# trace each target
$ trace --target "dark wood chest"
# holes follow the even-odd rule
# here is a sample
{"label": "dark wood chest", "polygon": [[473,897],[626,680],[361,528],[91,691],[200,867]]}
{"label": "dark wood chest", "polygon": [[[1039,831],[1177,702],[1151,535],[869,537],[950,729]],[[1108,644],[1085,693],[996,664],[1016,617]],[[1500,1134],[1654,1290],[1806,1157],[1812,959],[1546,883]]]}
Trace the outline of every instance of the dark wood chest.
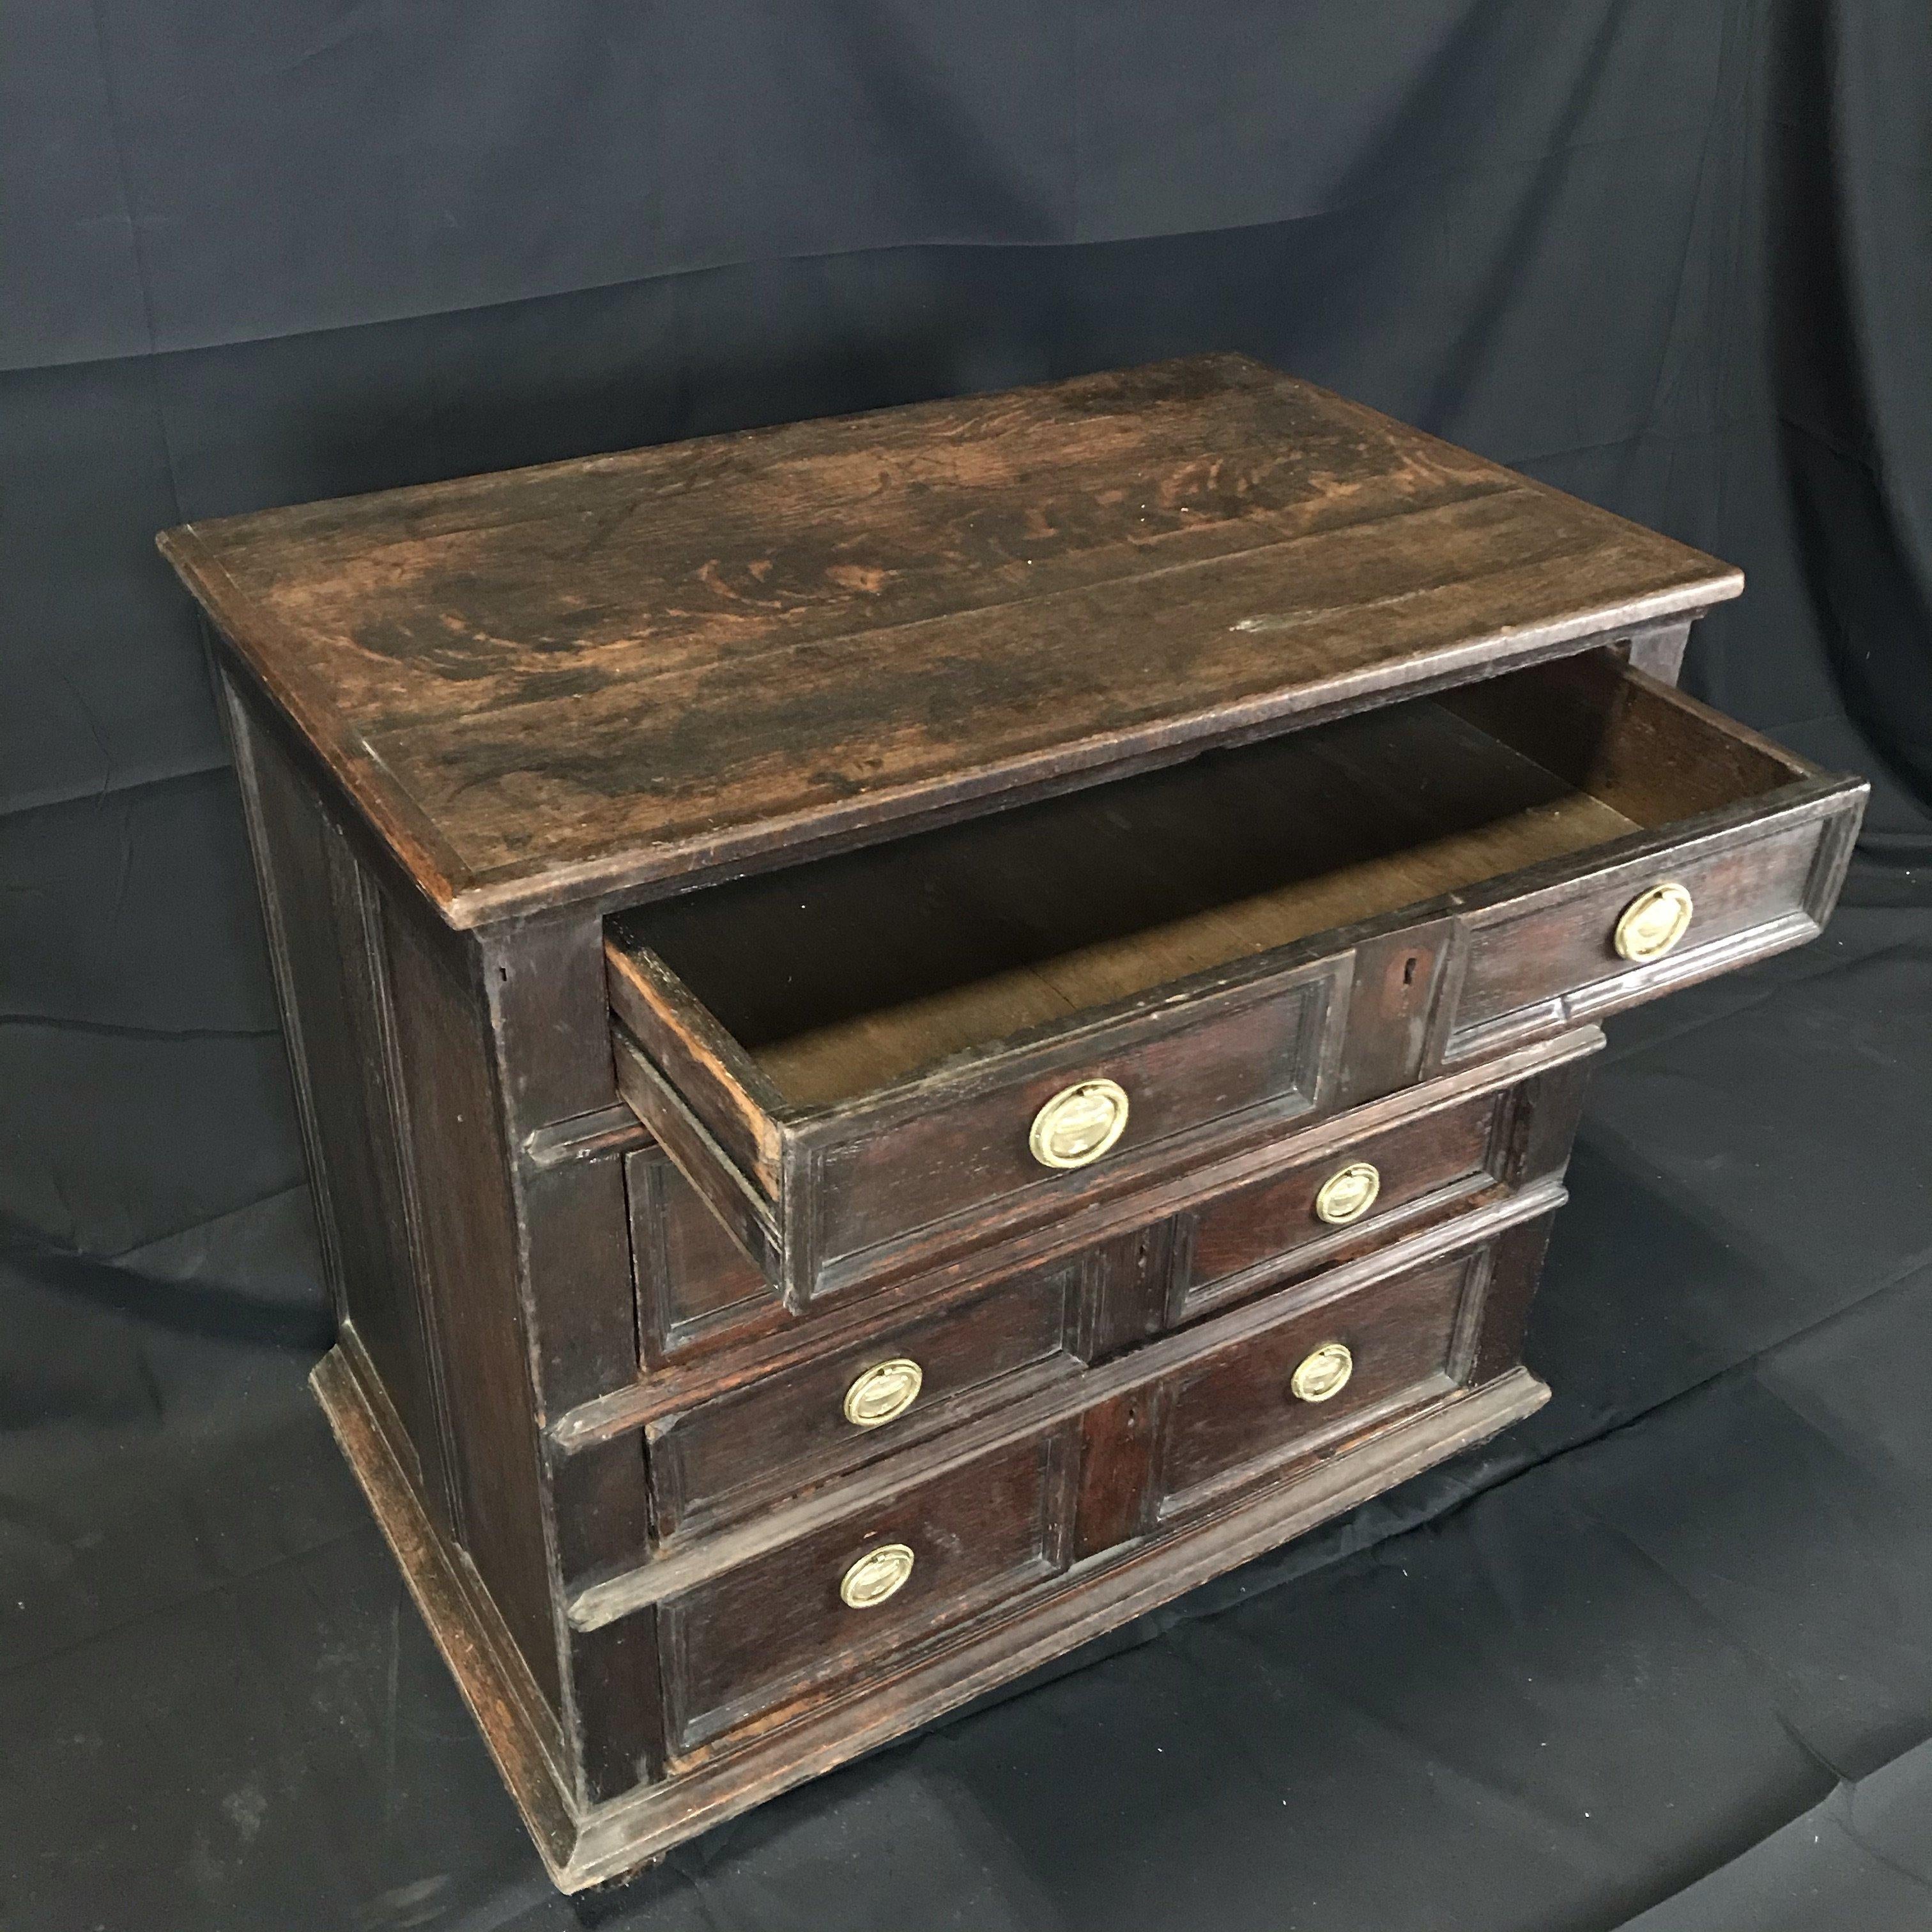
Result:
{"label": "dark wood chest", "polygon": [[1602,1016],[1815,935],[1839,890],[1865,788],[1823,773],[1673,688],[1690,623],[1742,580],[1711,559],[1242,358],[1215,357],[182,527],[161,541],[212,620],[341,1331],[316,1389],[555,1878],[572,1889],[617,1876],[705,1826],[896,1736],[1507,1426],[1547,1394],[1520,1358],[1526,1318]]}

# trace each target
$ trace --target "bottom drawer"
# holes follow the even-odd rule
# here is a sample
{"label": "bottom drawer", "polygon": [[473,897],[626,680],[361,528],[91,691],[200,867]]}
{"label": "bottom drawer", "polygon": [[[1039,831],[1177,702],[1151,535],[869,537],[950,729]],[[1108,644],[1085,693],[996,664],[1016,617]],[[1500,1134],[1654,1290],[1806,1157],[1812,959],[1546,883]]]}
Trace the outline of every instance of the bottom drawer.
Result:
{"label": "bottom drawer", "polygon": [[[1358,1455],[1373,1469],[1383,1433],[1514,1371],[1558,1186],[1547,1182],[1525,1196],[1474,1210],[1459,1222],[1156,1340],[1027,1397],[1009,1423],[998,1413],[843,1477],[798,1505],[793,1533],[784,1509],[719,1535],[699,1536],[632,1580],[658,1605],[668,1748],[674,1756],[768,1732],[772,1724],[893,1678],[940,1636],[946,1643],[1090,1586],[1118,1563],[1156,1559],[1162,1544],[1264,1496],[1291,1498],[1304,1481],[1318,1489]],[[579,1599],[572,1618],[594,1627],[619,1612]],[[624,1580],[599,1588],[640,1600]]]}
{"label": "bottom drawer", "polygon": [[664,1626],[669,1726],[675,1750],[688,1750],[821,1684],[830,1684],[1051,1575],[1064,1566],[1064,1494],[1072,1445],[1062,1429],[1008,1445],[901,1493],[870,1510],[770,1551],[676,1598],[666,1607]]}
{"label": "bottom drawer", "polygon": [[1193,1508],[1222,1486],[1250,1481],[1272,1463],[1306,1452],[1312,1438],[1328,1436],[1448,1392],[1463,1377],[1491,1250],[1484,1248],[1414,1268],[1292,1315],[1261,1332],[1246,1334],[1176,1374],[1168,1384],[1156,1490],[1162,1516]]}

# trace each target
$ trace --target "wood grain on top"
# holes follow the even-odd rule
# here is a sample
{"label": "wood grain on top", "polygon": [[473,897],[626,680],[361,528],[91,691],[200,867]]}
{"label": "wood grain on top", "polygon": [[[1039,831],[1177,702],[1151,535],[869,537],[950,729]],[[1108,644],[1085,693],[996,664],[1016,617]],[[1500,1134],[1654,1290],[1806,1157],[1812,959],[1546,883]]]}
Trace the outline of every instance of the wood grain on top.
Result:
{"label": "wood grain on top", "polygon": [[1244,358],[1217,355],[979,397],[782,427],[182,526],[161,544],[226,638],[453,925],[618,894],[998,794],[1176,751],[1232,730],[1494,668],[1618,625],[1696,610],[1742,588],[1739,574],[1700,554]]}

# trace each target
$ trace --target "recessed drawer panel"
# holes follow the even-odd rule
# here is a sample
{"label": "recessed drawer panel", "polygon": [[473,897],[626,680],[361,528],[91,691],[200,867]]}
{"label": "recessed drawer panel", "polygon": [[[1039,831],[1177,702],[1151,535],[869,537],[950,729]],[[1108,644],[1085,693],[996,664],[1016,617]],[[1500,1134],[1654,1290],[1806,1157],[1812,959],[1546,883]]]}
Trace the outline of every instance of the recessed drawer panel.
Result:
{"label": "recessed drawer panel", "polygon": [[[940,1075],[811,1119],[778,1108],[766,1185],[753,1184],[696,1108],[674,1072],[683,1048],[643,995],[634,960],[619,978],[616,1063],[620,1090],[748,1254],[779,1285],[791,1306],[902,1276],[960,1252],[1113,1202],[1244,1141],[1261,1141],[1322,1106],[1340,1040],[1335,1016],[1346,1010],[1348,958],[1292,967],[1238,988],[1207,989],[1180,1007],[1146,1010],[988,1056],[962,1079]],[[749,1156],[764,1130],[747,1119],[736,1123],[740,1149]],[[654,997],[672,998],[659,968],[651,972]],[[646,1049],[645,1036],[674,1065],[661,1067]]]}
{"label": "recessed drawer panel", "polygon": [[[976,1209],[976,1232],[1108,1198],[1150,1171],[1150,1156],[1204,1126],[1234,1121],[1285,1123],[1314,1106],[1333,980],[1325,974],[1257,998],[1204,1002],[1179,1027],[1132,1044],[1090,1043],[1074,1058],[1047,1055],[958,1100],[934,1094],[931,1108],[878,1124],[876,1131],[844,1137],[826,1150],[816,1176],[822,1251],[835,1271],[845,1257],[878,1252],[909,1226],[926,1232],[922,1246],[943,1245],[950,1221]],[[1113,1136],[1098,1156],[1088,1153],[1096,1139]]]}
{"label": "recessed drawer panel", "polygon": [[606,926],[620,1090],[792,1308],[942,1264],[1029,1228],[1081,1215],[1349,1106],[1810,935],[1830,909],[1864,802],[1861,782],[1831,778],[1599,650],[1054,798],[635,909]]}
{"label": "recessed drawer panel", "polygon": [[1194,1506],[1217,1488],[1252,1478],[1274,1463],[1305,1452],[1312,1440],[1448,1392],[1460,1378],[1459,1344],[1472,1337],[1486,1249],[1426,1265],[1286,1318],[1278,1325],[1237,1342],[1178,1376],[1169,1391],[1160,1484],[1162,1514]]}
{"label": "recessed drawer panel", "polygon": [[1334,1250],[1381,1238],[1422,1204],[1456,1200],[1500,1178],[1498,1126],[1516,1090],[1488,1092],[1319,1154],[1209,1200],[1190,1216],[1185,1306],[1198,1308],[1281,1277],[1299,1264],[1311,1266]]}
{"label": "recessed drawer panel", "polygon": [[1070,1452],[1066,1432],[1057,1431],[1006,1446],[852,1517],[770,1551],[670,1600],[662,1617],[666,1688],[675,1748],[687,1751],[814,1688],[846,1682],[885,1660],[902,1663],[925,1638],[1061,1569]]}
{"label": "recessed drawer panel", "polygon": [[880,1331],[689,1409],[654,1428],[650,1449],[656,1524],[664,1539],[735,1514],[778,1491],[791,1493],[927,1437],[994,1403],[1016,1370],[1057,1360],[1071,1373],[1078,1366],[1066,1349],[1080,1270],[1077,1262],[1022,1278],[925,1319]]}

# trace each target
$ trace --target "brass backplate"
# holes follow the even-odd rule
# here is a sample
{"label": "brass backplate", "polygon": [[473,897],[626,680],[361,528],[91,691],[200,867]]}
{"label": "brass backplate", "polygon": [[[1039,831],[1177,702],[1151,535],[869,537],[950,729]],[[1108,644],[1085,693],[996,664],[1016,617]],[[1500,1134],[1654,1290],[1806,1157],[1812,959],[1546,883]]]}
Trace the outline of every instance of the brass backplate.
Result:
{"label": "brass backplate", "polygon": [[879,1605],[897,1593],[910,1577],[916,1562],[914,1550],[904,1543],[890,1543],[875,1546],[855,1560],[844,1572],[838,1588],[842,1599],[850,1608],[866,1609]]}
{"label": "brass backplate", "polygon": [[1036,1160],[1049,1168],[1064,1170],[1081,1168],[1100,1158],[1118,1142],[1126,1126],[1130,1104],[1126,1091],[1111,1078],[1094,1078],[1078,1082],[1053,1095],[1038,1109],[1029,1133],[1029,1148]]}
{"label": "brass backplate", "polygon": [[842,1411],[847,1421],[860,1428],[874,1428],[896,1419],[911,1406],[922,1388],[923,1372],[917,1362],[908,1358],[897,1358],[874,1364],[857,1376],[846,1391]]}
{"label": "brass backplate", "polygon": [[1678,944],[1690,925],[1694,904],[1688,890],[1676,881],[1666,881],[1650,887],[1630,902],[1618,918],[1613,934],[1613,946],[1619,956],[1634,964],[1647,964],[1664,957]]}

